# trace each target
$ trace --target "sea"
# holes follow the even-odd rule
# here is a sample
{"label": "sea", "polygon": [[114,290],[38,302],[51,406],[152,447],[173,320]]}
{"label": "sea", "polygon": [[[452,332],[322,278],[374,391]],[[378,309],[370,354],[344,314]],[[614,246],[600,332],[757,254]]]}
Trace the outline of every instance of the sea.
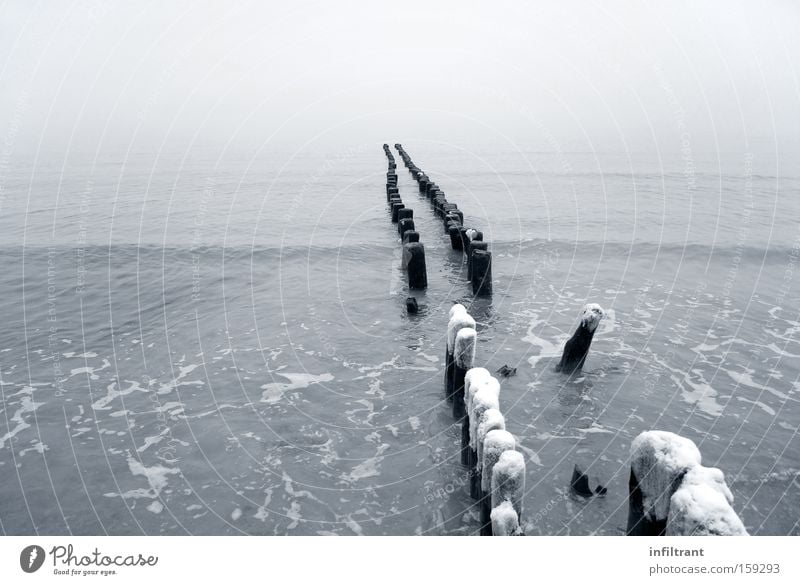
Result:
{"label": "sea", "polygon": [[[501,379],[500,407],[527,465],[522,523],[527,535],[623,535],[626,530],[630,443],[643,430],[676,432],[698,444],[704,465],[721,468],[734,497],[733,506],[752,535],[800,534],[800,159],[755,152],[579,152],[527,150],[505,144],[470,147],[387,136],[386,143],[399,141],[464,214],[465,225],[481,230],[492,254],[493,296],[473,299],[463,260],[397,154],[400,193],[425,248],[429,288],[409,292],[396,227],[387,211],[383,143],[357,143],[331,148],[272,148],[249,152],[197,147],[183,152],[113,152],[15,156],[3,170],[0,219],[0,534],[16,535],[471,535],[479,531],[479,517],[459,455],[460,433],[444,396],[443,374],[448,311],[454,302],[464,303],[477,322],[476,366],[516,368],[516,375]],[[583,306],[592,301],[606,310],[582,373],[568,378],[554,370],[564,343],[575,330]],[[575,464],[607,493],[584,499],[569,490]],[[420,313],[406,313],[406,297],[417,297]]]}

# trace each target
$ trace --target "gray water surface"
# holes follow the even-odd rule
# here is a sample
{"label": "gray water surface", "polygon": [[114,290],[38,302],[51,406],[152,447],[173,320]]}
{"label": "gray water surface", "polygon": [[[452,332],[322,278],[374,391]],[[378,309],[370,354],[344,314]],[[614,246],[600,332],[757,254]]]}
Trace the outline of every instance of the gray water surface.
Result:
{"label": "gray water surface", "polygon": [[[527,534],[622,534],[625,527],[629,444],[638,433],[652,428],[677,432],[697,442],[705,465],[721,467],[735,496],[734,507],[753,534],[798,534],[800,513],[800,358],[797,261],[800,254],[800,168],[724,155],[691,162],[645,155],[523,153],[507,150],[464,151],[431,143],[403,145],[465,214],[465,223],[483,231],[494,256],[494,297],[473,302],[462,263],[409,174],[399,167],[400,192],[426,247],[429,289],[418,297],[423,311],[409,317],[397,232],[385,209],[385,157],[377,143],[335,153],[290,152],[89,158],[18,166],[7,177],[0,221],[0,392],[0,532],[17,534],[472,534],[479,526],[458,452],[460,434],[443,399],[442,372],[447,313],[453,301],[465,302],[478,323],[477,365],[517,367],[517,375],[502,382],[501,407],[528,463],[524,516]],[[586,302],[597,302],[607,309],[582,376],[567,380],[552,369]],[[609,490],[605,497],[585,500],[570,496],[568,485],[575,462]]]}

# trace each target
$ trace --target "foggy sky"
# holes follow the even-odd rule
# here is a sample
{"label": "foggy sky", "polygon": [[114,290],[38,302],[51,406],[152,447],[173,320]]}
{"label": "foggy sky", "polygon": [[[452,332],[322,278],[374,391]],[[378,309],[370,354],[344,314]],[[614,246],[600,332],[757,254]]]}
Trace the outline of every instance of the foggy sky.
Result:
{"label": "foggy sky", "polygon": [[0,6],[0,136],[6,153],[184,150],[193,146],[238,148],[320,146],[349,142],[434,140],[456,144],[497,142],[544,150],[678,151],[687,139],[695,151],[796,150],[800,133],[800,5],[794,2],[501,2],[428,1],[258,2],[33,2],[14,0]]}

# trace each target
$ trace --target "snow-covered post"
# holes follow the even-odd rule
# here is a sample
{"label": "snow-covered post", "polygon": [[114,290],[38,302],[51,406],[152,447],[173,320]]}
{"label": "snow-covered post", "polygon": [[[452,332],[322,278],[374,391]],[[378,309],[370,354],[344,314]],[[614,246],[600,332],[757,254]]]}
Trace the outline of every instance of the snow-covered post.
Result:
{"label": "snow-covered post", "polygon": [[457,333],[464,327],[475,329],[475,321],[467,312],[465,307],[460,304],[455,304],[450,310],[450,318],[447,329],[445,369],[445,394],[448,400],[452,400],[452,395],[455,389],[453,384],[455,363],[454,365],[454,346]]}
{"label": "snow-covered post", "polygon": [[475,460],[471,456],[469,428],[469,414],[471,411],[471,402],[472,398],[479,387],[479,382],[488,379],[492,377],[489,371],[482,367],[473,367],[465,373],[464,386],[464,401],[467,417],[462,420],[461,455],[461,463],[468,466],[472,474],[475,464]]}
{"label": "snow-covered post", "polygon": [[454,369],[452,413],[457,422],[461,422],[465,415],[465,403],[464,399],[465,393],[465,376],[468,370],[472,368],[474,364],[476,350],[477,334],[475,329],[466,327],[460,329],[456,336],[454,347]]}
{"label": "snow-covered post", "polygon": [[480,500],[484,496],[481,482],[481,478],[478,474],[477,466],[477,462],[483,460],[484,445],[487,434],[494,430],[506,430],[505,424],[505,420],[499,409],[491,408],[484,411],[478,422],[476,447],[477,445],[477,449],[474,459],[476,466],[472,473],[470,486],[472,498]]}
{"label": "snow-covered post", "polygon": [[732,508],[733,496],[725,481],[723,472],[716,468],[709,468],[699,465],[690,469],[684,476],[680,486],[671,497],[666,526],[666,536],[689,536],[712,535],[727,536],[748,534],[741,520]]}
{"label": "snow-covered post", "polygon": [[631,444],[631,470],[629,482],[629,507],[627,529],[627,534],[636,536],[661,535],[665,533],[671,497],[678,488],[685,474],[692,468],[701,464],[701,455],[695,444],[690,440],[670,432],[660,431],[649,431],[640,434]]}
{"label": "snow-covered post", "polygon": [[494,536],[519,536],[523,535],[519,522],[519,518],[516,511],[510,501],[505,501],[491,511],[490,517],[491,521],[491,531]]}
{"label": "snow-covered post", "polygon": [[491,522],[490,513],[492,508],[491,499],[492,485],[494,468],[503,453],[507,451],[514,451],[516,444],[512,435],[504,430],[492,430],[487,433],[482,448],[482,457],[480,461],[480,483],[479,487],[480,495],[479,505],[481,526],[480,535],[491,535]]}
{"label": "snow-covered post", "polygon": [[477,296],[491,296],[492,290],[491,251],[475,249],[472,253],[472,286],[473,294]]}
{"label": "snow-covered post", "polygon": [[470,426],[469,432],[470,436],[470,447],[475,453],[476,469],[470,478],[470,494],[475,499],[480,499],[481,471],[481,463],[482,459],[479,455],[478,432],[481,419],[486,411],[490,409],[494,409],[499,410],[499,384],[493,377],[482,382],[477,391],[473,396],[471,402],[471,409],[468,414],[468,418]]}
{"label": "snow-covered post", "polygon": [[510,502],[520,522],[522,517],[522,503],[525,486],[525,472],[526,468],[523,455],[517,451],[507,450],[500,455],[491,472],[491,509],[496,509],[505,501]]}
{"label": "snow-covered post", "polygon": [[747,531],[732,507],[733,496],[726,484],[721,469],[702,467],[700,453],[693,441],[672,433],[661,431],[648,431],[640,434],[633,442],[631,448],[631,472],[629,486],[629,509],[627,535],[746,535]]}

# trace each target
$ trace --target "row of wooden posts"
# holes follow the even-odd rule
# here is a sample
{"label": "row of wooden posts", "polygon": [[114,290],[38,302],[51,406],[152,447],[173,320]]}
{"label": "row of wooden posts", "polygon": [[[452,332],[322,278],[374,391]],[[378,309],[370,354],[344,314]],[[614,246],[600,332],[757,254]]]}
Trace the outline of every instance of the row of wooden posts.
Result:
{"label": "row of wooden posts", "polygon": [[[452,249],[462,251],[467,265],[468,278],[471,283],[473,295],[478,296],[490,296],[492,292],[492,256],[488,248],[488,243],[483,240],[483,233],[476,229],[464,226],[464,214],[454,202],[450,202],[436,183],[431,180],[427,174],[418,167],[399,143],[394,145],[403,160],[405,165],[418,184],[420,194],[426,196],[429,200],[437,217],[442,219],[445,234],[449,235]],[[388,151],[388,146],[384,145],[384,149]]]}
{"label": "row of wooden posts", "polygon": [[407,272],[409,289],[421,290],[427,288],[427,275],[424,246],[420,241],[420,235],[415,229],[413,217],[413,209],[406,208],[399,194],[397,183],[396,164],[395,159],[388,145],[384,143],[383,148],[388,160],[388,166],[386,188],[387,200],[391,214],[392,222],[398,224],[398,230],[402,243],[403,249],[402,266]]}
{"label": "row of wooden posts", "polygon": [[461,464],[467,466],[471,497],[479,502],[481,535],[522,535],[521,521],[526,469],[524,457],[516,448],[515,438],[505,429],[505,420],[499,406],[500,384],[484,367],[474,367],[477,337],[474,319],[460,303],[451,307],[447,333],[445,364],[445,394],[457,424],[461,424]]}
{"label": "row of wooden posts", "polygon": [[[461,424],[461,464],[468,468],[471,496],[480,505],[480,535],[523,535],[523,498],[525,491],[525,459],[516,449],[515,438],[505,429],[505,420],[499,406],[500,384],[484,367],[475,367],[477,334],[475,321],[462,304],[456,304],[450,309],[446,340],[445,371],[445,395],[457,424]],[[635,535],[746,535],[747,531],[732,507],[733,497],[721,470],[702,466],[700,452],[691,440],[666,431],[646,431],[632,442],[627,534]],[[420,193],[429,198],[436,214],[442,218],[453,249],[464,251],[474,296],[491,295],[491,255],[480,231],[464,227],[463,214],[425,173],[416,166],[400,144],[394,144],[407,168],[418,182]],[[388,165],[386,191],[393,222],[397,223],[403,246],[403,265],[408,271],[409,289],[425,289],[427,285],[424,248],[415,229],[412,210],[405,207],[399,195],[395,160],[388,145],[384,144]],[[567,376],[581,371],[598,324],[605,314],[600,305],[588,304],[583,309],[580,325],[567,343],[556,369]],[[572,482],[573,491],[582,497],[592,497],[587,477],[576,468]]]}
{"label": "row of wooden posts", "polygon": [[[461,424],[461,463],[467,467],[470,479],[470,495],[479,502],[481,535],[523,535],[522,504],[525,491],[525,460],[516,449],[515,439],[505,428],[505,420],[499,406],[500,384],[484,367],[474,367],[477,337],[474,320],[463,305],[457,304],[452,307],[447,329],[445,367],[445,392],[456,422]],[[700,452],[691,440],[670,432],[650,431],[641,434],[632,442],[628,519],[626,533],[630,535],[746,535],[747,531],[732,507],[733,497],[721,470],[702,466]]]}

